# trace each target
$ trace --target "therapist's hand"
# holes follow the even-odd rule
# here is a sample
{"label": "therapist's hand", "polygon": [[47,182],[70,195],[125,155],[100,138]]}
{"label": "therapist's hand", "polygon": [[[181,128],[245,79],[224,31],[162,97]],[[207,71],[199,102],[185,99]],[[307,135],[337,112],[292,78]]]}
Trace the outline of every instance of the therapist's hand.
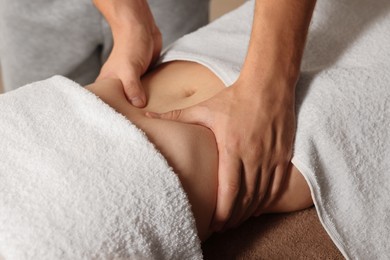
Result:
{"label": "therapist's hand", "polygon": [[112,51],[108,59],[103,66],[97,79],[112,78],[120,79],[124,87],[124,91],[130,103],[138,107],[144,107],[147,102],[145,93],[140,80],[141,77],[147,70],[158,58],[160,54],[162,46],[162,36],[154,20],[153,16],[146,0],[117,0],[113,1],[101,0],[94,0],[94,4],[102,13],[110,25],[113,35],[114,43]]}
{"label": "therapist's hand", "polygon": [[204,125],[214,131],[219,153],[218,190],[216,210],[214,215],[213,226],[214,231],[236,226],[251,216],[263,213],[272,202],[277,200],[284,183],[284,179],[292,154],[292,146],[295,134],[295,88],[299,76],[300,66],[310,21],[315,5],[315,0],[274,0],[270,1],[256,1],[251,37],[246,58],[236,83],[208,100],[192,107],[161,114],[149,114],[154,117]]}
{"label": "therapist's hand", "polygon": [[[261,213],[264,203],[269,203],[276,198],[283,184],[283,179],[291,158],[293,140],[295,133],[294,95],[283,90],[292,88],[288,86],[284,86],[279,79],[273,79],[260,83],[251,81],[244,77],[230,87],[223,90],[212,98],[192,107],[168,112],[162,114],[146,113],[151,117],[178,121],[186,123],[200,124],[212,130],[216,138],[219,154],[218,187],[217,204],[214,219],[214,230],[218,231],[222,229],[236,226],[254,214]],[[254,83],[258,86],[257,92],[249,91]]]}

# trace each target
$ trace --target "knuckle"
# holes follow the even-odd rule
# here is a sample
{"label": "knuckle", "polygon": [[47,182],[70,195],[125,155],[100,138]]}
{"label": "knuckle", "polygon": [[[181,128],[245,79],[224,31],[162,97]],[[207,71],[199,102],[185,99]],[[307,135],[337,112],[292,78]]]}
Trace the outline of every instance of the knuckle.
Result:
{"label": "knuckle", "polygon": [[124,83],[124,88],[127,94],[132,97],[138,96],[140,93],[141,95],[141,91],[137,84],[138,83],[134,80],[129,80],[125,82]]}
{"label": "knuckle", "polygon": [[238,195],[240,187],[237,183],[231,183],[221,186],[220,193],[221,196],[234,196],[234,197]]}
{"label": "knuckle", "polygon": [[252,170],[250,171],[254,174],[252,175],[256,175],[260,174],[265,165],[264,163],[265,163],[263,159],[262,161],[262,158],[258,156],[252,156],[247,159],[247,164],[245,165],[249,167],[247,168]]}
{"label": "knuckle", "polygon": [[239,139],[237,138],[232,138],[230,141],[225,144],[226,151],[230,154],[231,153],[234,151],[235,151],[239,148],[240,144]]}
{"label": "knuckle", "polygon": [[260,191],[258,195],[258,199],[260,202],[263,201],[266,195],[266,193],[263,189],[263,191]]}
{"label": "knuckle", "polygon": [[284,148],[278,148],[277,150],[276,148],[275,154],[276,156],[279,160],[280,161],[284,163],[287,161],[289,161],[291,157],[291,151],[288,150]]}
{"label": "knuckle", "polygon": [[261,146],[257,144],[253,145],[252,146],[248,151],[248,154],[249,156],[252,160],[257,162],[262,158],[263,154],[263,150]]}
{"label": "knuckle", "polygon": [[276,171],[277,173],[277,169],[281,167],[284,168],[287,162],[286,158],[283,156],[277,155],[279,154],[274,153],[273,157],[271,158],[270,158],[269,162],[267,166],[268,166],[267,170],[270,171],[274,172]]}
{"label": "knuckle", "polygon": [[252,204],[254,196],[253,194],[248,194],[244,196],[242,200],[242,206],[245,208],[247,208]]}

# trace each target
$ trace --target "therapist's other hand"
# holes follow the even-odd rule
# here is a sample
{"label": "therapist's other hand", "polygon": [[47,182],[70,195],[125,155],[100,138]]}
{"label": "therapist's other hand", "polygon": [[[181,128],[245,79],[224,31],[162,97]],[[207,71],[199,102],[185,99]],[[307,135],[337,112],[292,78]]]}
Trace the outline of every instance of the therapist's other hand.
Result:
{"label": "therapist's other hand", "polygon": [[147,102],[145,93],[140,80],[141,77],[147,70],[159,57],[162,46],[162,38],[161,33],[154,20],[153,16],[146,0],[118,0],[114,1],[100,0],[94,0],[95,5],[102,13],[110,25],[112,30],[114,42],[113,48],[110,55],[101,70],[97,80],[107,78],[117,78],[122,82],[126,96],[130,103],[137,107],[144,107]]}
{"label": "therapist's other hand", "polygon": [[275,201],[283,185],[283,181],[292,155],[292,147],[295,131],[294,95],[284,90],[289,88],[277,80],[262,83],[265,87],[256,89],[256,93],[248,91],[248,84],[260,85],[256,82],[249,82],[244,80],[238,81],[229,88],[225,89],[210,99],[189,108],[167,112],[162,114],[146,113],[151,117],[178,121],[186,123],[200,124],[212,130],[215,135],[219,153],[218,191],[217,204],[212,227],[215,231],[237,226],[251,216],[262,213],[263,208]]}

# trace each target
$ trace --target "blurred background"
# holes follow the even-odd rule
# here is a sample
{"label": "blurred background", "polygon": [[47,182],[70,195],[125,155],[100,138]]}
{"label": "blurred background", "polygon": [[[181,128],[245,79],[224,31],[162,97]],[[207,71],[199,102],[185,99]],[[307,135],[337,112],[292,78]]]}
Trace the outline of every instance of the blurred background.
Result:
{"label": "blurred background", "polygon": [[236,8],[245,2],[245,0],[211,0],[211,5],[210,20],[213,20],[218,17],[222,15],[227,12]]}
{"label": "blurred background", "polygon": [[[210,19],[211,21],[217,18],[227,12],[236,8],[242,4],[246,0],[212,0],[211,2],[211,6]],[[2,85],[1,70],[1,66],[0,69],[0,93],[4,92],[3,91]]]}

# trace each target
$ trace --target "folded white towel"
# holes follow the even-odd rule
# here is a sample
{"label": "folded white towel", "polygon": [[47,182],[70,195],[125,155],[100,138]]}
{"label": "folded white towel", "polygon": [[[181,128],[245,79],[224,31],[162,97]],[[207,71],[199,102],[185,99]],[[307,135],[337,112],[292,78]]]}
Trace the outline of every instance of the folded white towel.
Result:
{"label": "folded white towel", "polygon": [[37,82],[0,96],[0,258],[11,259],[201,259],[202,255],[193,216],[186,196],[177,177],[162,156],[147,139],[144,133],[94,95],[70,80],[57,76],[45,81]]}
{"label": "folded white towel", "polygon": [[[327,0],[317,2],[303,61],[301,77],[297,87],[297,127],[293,163],[302,172],[310,186],[318,214],[326,230],[345,257],[355,259],[388,259],[390,255],[390,68],[390,0]],[[203,64],[216,73],[227,86],[233,83],[238,77],[245,58],[251,30],[254,1],[249,1],[237,10],[221,18],[214,23],[180,39],[169,48],[160,61],[187,60]]]}

